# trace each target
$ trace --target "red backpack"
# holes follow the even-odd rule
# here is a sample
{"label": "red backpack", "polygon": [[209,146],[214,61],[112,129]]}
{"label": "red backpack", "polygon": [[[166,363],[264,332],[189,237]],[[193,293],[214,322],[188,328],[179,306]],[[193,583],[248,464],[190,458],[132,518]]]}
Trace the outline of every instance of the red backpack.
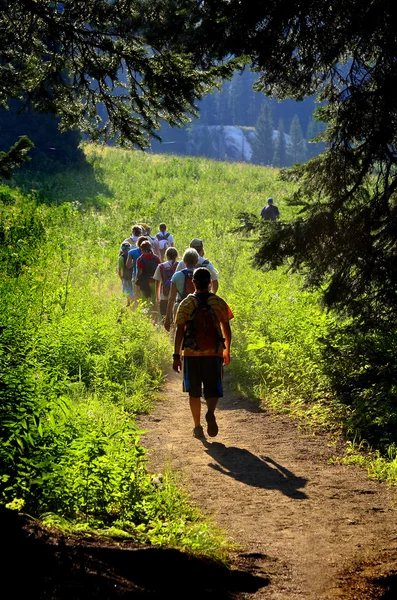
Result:
{"label": "red backpack", "polygon": [[214,294],[208,293],[208,295],[196,294],[193,295],[198,302],[197,306],[193,311],[190,320],[186,322],[185,333],[183,343],[183,348],[189,348],[196,351],[202,351],[211,350],[218,352],[220,346],[225,349],[224,340],[221,334],[220,327],[214,311],[208,303],[208,298]]}

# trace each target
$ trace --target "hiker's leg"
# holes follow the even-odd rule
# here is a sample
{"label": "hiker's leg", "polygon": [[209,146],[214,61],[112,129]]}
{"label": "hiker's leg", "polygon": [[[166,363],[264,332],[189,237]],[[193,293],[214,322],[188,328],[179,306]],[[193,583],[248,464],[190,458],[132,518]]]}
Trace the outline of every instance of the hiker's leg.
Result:
{"label": "hiker's leg", "polygon": [[218,427],[214,413],[217,406],[219,397],[223,397],[222,378],[223,372],[221,358],[216,356],[214,357],[202,357],[204,396],[208,409],[205,417],[207,424],[207,432],[210,437],[216,437],[218,433]]}
{"label": "hiker's leg", "polygon": [[219,398],[206,398],[205,400],[209,411],[214,412],[217,406]]}
{"label": "hiker's leg", "polygon": [[193,397],[189,396],[189,399],[190,407],[195,427],[200,425],[201,405],[201,401],[200,397]]}
{"label": "hiker's leg", "polygon": [[198,357],[183,357],[183,390],[189,394],[189,399],[190,407],[195,426],[200,425],[201,399],[201,381],[199,375],[199,368]]}
{"label": "hiker's leg", "polygon": [[222,358],[215,356],[211,356],[207,357],[201,357],[201,372],[204,390],[204,397],[206,401],[208,409],[213,413],[216,409],[219,398],[223,397],[223,371]]}

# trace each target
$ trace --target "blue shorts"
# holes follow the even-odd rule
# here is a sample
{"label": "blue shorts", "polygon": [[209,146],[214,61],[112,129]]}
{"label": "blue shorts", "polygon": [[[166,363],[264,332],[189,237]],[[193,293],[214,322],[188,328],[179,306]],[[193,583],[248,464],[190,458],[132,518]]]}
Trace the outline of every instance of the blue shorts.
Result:
{"label": "blue shorts", "polygon": [[134,290],[132,281],[128,279],[124,279],[123,277],[122,282],[122,290],[123,294],[133,297],[134,295]]}
{"label": "blue shorts", "polygon": [[[223,377],[223,358],[216,356],[189,356],[183,358],[183,391],[189,393],[189,397],[198,398],[204,395],[204,399],[213,398],[219,398],[223,397],[223,387],[222,383]],[[204,388],[204,394],[202,394],[202,388]]]}

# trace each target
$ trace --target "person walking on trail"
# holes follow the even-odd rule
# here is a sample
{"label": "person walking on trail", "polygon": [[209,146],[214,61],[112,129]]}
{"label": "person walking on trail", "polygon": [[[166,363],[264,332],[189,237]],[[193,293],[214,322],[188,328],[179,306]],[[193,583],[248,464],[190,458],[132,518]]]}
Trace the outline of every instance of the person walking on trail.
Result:
{"label": "person walking on trail", "polygon": [[125,241],[130,243],[131,248],[135,248],[137,243],[138,238],[143,234],[142,228],[138,225],[134,225],[131,232],[131,236],[126,239]]}
{"label": "person walking on trail", "polygon": [[166,317],[164,323],[165,330],[169,331],[173,320],[173,316],[179,304],[188,294],[193,293],[195,290],[193,282],[193,272],[198,263],[199,255],[195,249],[190,248],[185,251],[183,258],[183,264],[186,266],[180,271],[176,270],[175,274],[171,277],[171,287],[168,299]]}
{"label": "person walking on trail", "polygon": [[145,227],[145,234],[147,238],[151,243],[153,248],[153,252],[161,259],[161,255],[159,246],[159,242],[157,238],[152,236],[151,235],[151,228],[148,224]]}
{"label": "person walking on trail", "polygon": [[137,274],[137,269],[136,265],[137,259],[141,256],[142,252],[140,247],[143,242],[148,241],[146,236],[140,236],[136,243],[136,247],[133,247],[129,250],[126,261],[126,267],[132,269],[132,284],[134,299],[137,300],[140,295],[140,291],[139,287],[135,285],[135,282]]}
{"label": "person walking on trail", "polygon": [[179,305],[175,319],[176,325],[173,360],[173,370],[178,373],[182,371],[181,351],[183,354],[183,390],[189,394],[189,402],[194,424],[193,436],[199,439],[204,437],[204,432],[201,423],[201,404],[202,386],[207,409],[205,417],[207,424],[207,432],[210,437],[214,437],[219,433],[215,413],[219,398],[223,397],[222,381],[223,377],[223,366],[230,363],[231,330],[230,321],[233,317],[233,313],[225,301],[218,296],[209,292],[210,282],[210,271],[204,267],[199,267],[194,271],[193,278],[195,293],[187,296]]}
{"label": "person walking on trail", "polygon": [[167,248],[174,246],[174,237],[167,231],[167,227],[165,223],[159,223],[159,231],[155,236],[158,242],[159,246],[160,256],[161,260],[164,260],[164,256]]}
{"label": "person walking on trail", "polygon": [[[204,258],[205,253],[204,250],[203,240],[197,238],[193,238],[190,243],[190,248],[194,249],[198,252],[199,256],[197,267],[206,267],[210,271],[211,277],[211,291],[216,294],[218,290],[218,272],[212,263],[208,259]],[[186,266],[182,260],[177,267],[177,271],[183,270]]]}
{"label": "person walking on trail", "polygon": [[165,261],[157,266],[154,276],[155,284],[156,282],[156,293],[157,303],[159,307],[161,317],[165,319],[167,311],[168,300],[171,288],[171,280],[176,270],[178,264],[177,260],[178,252],[175,247],[171,247],[166,250],[165,257]]}
{"label": "person walking on trail", "polygon": [[267,205],[263,207],[262,211],[260,216],[265,220],[270,220],[274,221],[279,219],[280,217],[280,213],[278,207],[273,204],[273,198],[269,197],[267,201]]}
{"label": "person walking on trail", "polygon": [[159,257],[153,253],[152,245],[147,239],[140,244],[140,249],[142,253],[138,258],[136,262],[137,274],[135,283],[140,289],[143,296],[144,297],[151,300],[154,305],[156,303],[155,288],[155,282],[153,277],[157,267],[160,263]]}
{"label": "person walking on trail", "polygon": [[124,241],[121,246],[121,248],[118,259],[118,274],[121,280],[122,284],[122,293],[127,296],[127,306],[129,306],[134,296],[133,286],[132,279],[132,268],[127,268],[126,263],[129,251],[131,247],[129,241]]}

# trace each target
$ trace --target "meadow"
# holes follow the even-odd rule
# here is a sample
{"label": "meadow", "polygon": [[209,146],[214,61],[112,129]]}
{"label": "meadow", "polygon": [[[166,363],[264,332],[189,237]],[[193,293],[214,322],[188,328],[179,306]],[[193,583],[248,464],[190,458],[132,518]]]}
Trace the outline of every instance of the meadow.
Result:
{"label": "meadow", "polygon": [[[0,186],[1,236],[0,376],[1,502],[66,528],[95,530],[127,536],[143,542],[172,546],[225,559],[227,544],[221,532],[211,527],[189,500],[173,473],[148,474],[146,454],[135,421],[137,415],[150,411],[155,401],[161,401],[161,391],[172,355],[171,337],[160,327],[153,326],[144,306],[127,311],[116,271],[119,245],[137,221],[151,224],[153,234],[163,221],[174,236],[180,257],[193,237],[203,238],[206,255],[219,268],[219,293],[230,305],[234,313],[231,376],[233,384],[241,393],[280,412],[286,412],[312,428],[320,427],[342,432],[354,442],[355,432],[349,428],[349,409],[335,398],[325,373],[320,343],[334,323],[334,317],[321,310],[318,293],[302,289],[302,279],[284,268],[268,273],[254,269],[256,235],[236,232],[242,211],[258,215],[268,196],[272,196],[286,221],[294,214],[285,202],[292,186],[278,179],[277,169],[183,157],[166,156],[86,145],[87,170],[42,175],[25,172],[17,176],[12,184]],[[376,476],[395,481],[396,461],[391,449],[388,460],[375,453],[363,457],[352,444],[346,460],[363,462]]]}

